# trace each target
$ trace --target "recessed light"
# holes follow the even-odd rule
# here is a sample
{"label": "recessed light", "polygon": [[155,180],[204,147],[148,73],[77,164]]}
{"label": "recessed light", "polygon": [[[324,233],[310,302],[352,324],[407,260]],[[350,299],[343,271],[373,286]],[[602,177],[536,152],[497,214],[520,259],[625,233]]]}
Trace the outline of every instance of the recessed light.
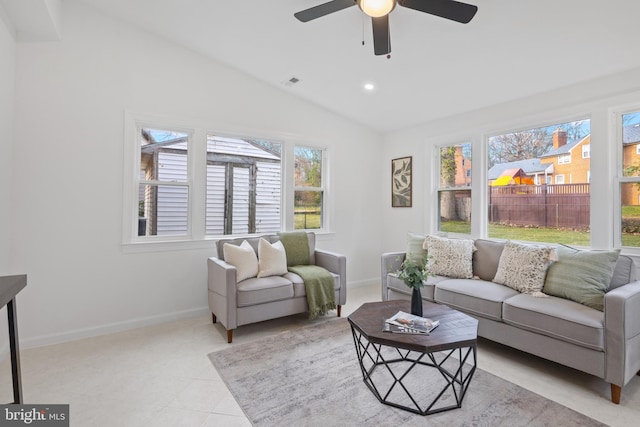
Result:
{"label": "recessed light", "polygon": [[376,88],[375,87],[372,83],[368,83],[364,84],[364,89],[367,91],[372,91]]}

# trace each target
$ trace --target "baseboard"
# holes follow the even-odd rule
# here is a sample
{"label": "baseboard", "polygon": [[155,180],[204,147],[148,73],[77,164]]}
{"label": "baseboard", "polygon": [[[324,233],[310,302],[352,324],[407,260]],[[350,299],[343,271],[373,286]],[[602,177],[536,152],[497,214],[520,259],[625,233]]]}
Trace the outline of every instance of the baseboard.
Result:
{"label": "baseboard", "polygon": [[172,321],[187,318],[195,317],[210,314],[207,306],[202,308],[187,310],[160,315],[141,318],[89,328],[78,329],[62,333],[46,335],[30,338],[20,339],[20,349],[33,348],[62,343],[87,338],[119,332]]}
{"label": "baseboard", "polygon": [[347,289],[351,289],[356,288],[374,286],[380,286],[380,279],[378,278],[370,278],[372,279],[368,279],[356,281],[349,281],[347,287]]}

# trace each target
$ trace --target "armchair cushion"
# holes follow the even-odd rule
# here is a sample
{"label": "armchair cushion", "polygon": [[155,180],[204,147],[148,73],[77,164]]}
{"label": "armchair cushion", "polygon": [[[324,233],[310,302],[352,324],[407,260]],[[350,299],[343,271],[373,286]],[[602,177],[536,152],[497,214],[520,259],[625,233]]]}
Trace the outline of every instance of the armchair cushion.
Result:
{"label": "armchair cushion", "polygon": [[280,276],[287,273],[287,260],[285,250],[282,243],[279,241],[272,244],[262,238],[260,238],[258,246],[259,270],[256,277],[261,278],[275,276]]}
{"label": "armchair cushion", "polygon": [[237,271],[237,283],[250,278],[256,277],[258,273],[258,259],[252,246],[245,240],[238,246],[226,242],[223,247],[224,256],[227,262],[235,267]]}

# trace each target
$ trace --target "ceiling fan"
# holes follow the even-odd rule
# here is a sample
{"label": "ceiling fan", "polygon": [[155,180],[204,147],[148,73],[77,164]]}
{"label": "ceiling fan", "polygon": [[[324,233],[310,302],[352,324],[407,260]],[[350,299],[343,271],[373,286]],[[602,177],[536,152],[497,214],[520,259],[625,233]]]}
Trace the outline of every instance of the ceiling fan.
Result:
{"label": "ceiling fan", "polygon": [[357,4],[364,13],[372,18],[374,50],[375,55],[388,55],[391,51],[389,25],[389,13],[395,8],[396,4],[405,7],[462,23],[468,23],[474,16],[478,10],[477,6],[450,0],[333,0],[326,3],[295,13],[295,17],[302,22],[307,22],[347,8]]}

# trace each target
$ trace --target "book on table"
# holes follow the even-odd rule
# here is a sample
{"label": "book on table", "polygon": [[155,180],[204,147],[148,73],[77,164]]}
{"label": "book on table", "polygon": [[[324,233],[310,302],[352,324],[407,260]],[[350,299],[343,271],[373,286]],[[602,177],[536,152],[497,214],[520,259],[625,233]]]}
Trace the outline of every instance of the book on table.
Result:
{"label": "book on table", "polygon": [[401,311],[400,311],[390,318],[385,320],[383,328],[383,331],[387,332],[417,334],[428,334],[439,325],[439,321],[415,315]]}

